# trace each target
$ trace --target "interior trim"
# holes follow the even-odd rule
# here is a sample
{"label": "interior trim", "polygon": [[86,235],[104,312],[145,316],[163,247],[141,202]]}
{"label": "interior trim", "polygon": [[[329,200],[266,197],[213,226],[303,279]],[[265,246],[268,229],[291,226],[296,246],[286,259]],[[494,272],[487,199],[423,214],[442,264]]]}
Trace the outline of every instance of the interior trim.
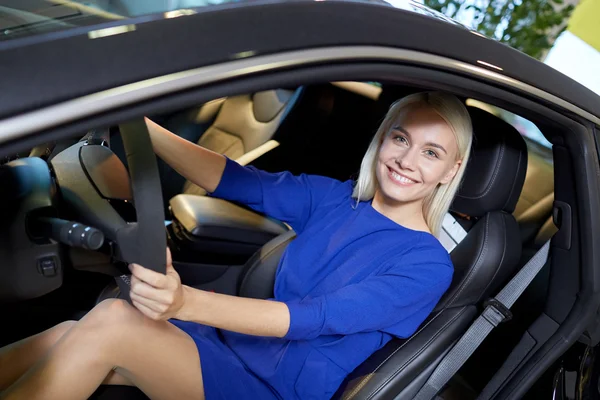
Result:
{"label": "interior trim", "polygon": [[332,85],[368,98],[373,100],[377,100],[381,94],[383,88],[366,83],[362,82],[344,81],[337,81],[335,82],[331,82]]}
{"label": "interior trim", "polygon": [[274,140],[270,140],[256,148],[250,151],[245,153],[234,161],[243,166],[244,166],[255,160],[270,151],[274,149],[280,145],[280,143]]}
{"label": "interior trim", "polygon": [[0,121],[0,143],[17,139],[26,135],[96,114],[187,89],[192,87],[257,73],[311,64],[371,60],[409,62],[438,67],[477,77],[518,90],[527,95],[535,96],[600,125],[600,118],[556,96],[528,84],[487,69],[449,58],[416,51],[388,47],[366,46],[347,46],[345,47],[332,47],[286,52],[237,60],[193,69],[141,81],[88,95],[9,118]]}

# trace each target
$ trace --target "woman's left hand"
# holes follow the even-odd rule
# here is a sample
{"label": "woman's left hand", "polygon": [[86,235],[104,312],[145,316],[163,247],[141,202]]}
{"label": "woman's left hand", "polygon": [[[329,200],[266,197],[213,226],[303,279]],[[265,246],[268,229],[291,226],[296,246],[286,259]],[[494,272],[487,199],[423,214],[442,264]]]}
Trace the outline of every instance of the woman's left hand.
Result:
{"label": "woman's left hand", "polygon": [[176,317],[178,313],[182,308],[185,302],[183,287],[179,276],[173,267],[172,263],[171,254],[167,247],[167,255],[166,274],[162,274],[143,267],[137,264],[130,264],[129,268],[132,273],[131,284],[130,297],[134,306],[145,315],[150,318],[156,320],[165,320]]}

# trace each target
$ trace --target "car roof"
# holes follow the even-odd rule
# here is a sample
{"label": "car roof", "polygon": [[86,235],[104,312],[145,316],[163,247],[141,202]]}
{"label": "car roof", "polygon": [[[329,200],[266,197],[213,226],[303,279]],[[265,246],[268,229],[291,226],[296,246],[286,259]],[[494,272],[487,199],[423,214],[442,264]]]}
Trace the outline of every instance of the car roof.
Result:
{"label": "car roof", "polygon": [[[600,96],[547,65],[501,43],[484,37],[432,10],[411,1],[395,2],[396,7],[380,1],[276,1],[244,2],[197,8],[180,18],[170,18],[168,13],[146,15],[7,41],[0,43],[0,71],[4,87],[0,94],[0,119],[45,106],[144,80],[245,57],[251,57],[316,48],[362,46],[408,50],[442,57],[487,71],[498,76],[530,85],[578,107],[596,116],[600,116]],[[123,34],[102,34],[113,30]]]}

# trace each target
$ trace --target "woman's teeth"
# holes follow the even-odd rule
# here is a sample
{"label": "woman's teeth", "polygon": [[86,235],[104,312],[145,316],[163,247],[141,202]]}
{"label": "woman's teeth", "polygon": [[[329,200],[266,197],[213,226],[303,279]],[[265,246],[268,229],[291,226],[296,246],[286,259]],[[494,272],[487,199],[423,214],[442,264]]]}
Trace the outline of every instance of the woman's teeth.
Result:
{"label": "woman's teeth", "polygon": [[416,183],[416,181],[410,179],[400,175],[393,171],[391,171],[391,174],[394,179],[395,180],[401,183],[407,184]]}

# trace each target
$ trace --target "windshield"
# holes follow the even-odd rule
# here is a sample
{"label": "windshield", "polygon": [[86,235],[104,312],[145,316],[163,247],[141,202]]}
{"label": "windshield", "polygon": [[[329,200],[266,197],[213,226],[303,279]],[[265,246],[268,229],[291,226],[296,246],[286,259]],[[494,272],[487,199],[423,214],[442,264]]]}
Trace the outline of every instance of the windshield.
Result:
{"label": "windshield", "polygon": [[119,1],[103,0],[94,0],[90,1],[74,1],[81,4],[104,11],[128,17],[133,17],[147,14],[160,13],[193,8],[234,2],[236,0],[123,0]]}
{"label": "windshield", "polygon": [[237,0],[90,0],[86,1],[50,0],[0,0],[0,40],[8,40],[26,36],[37,35],[50,32],[85,26],[91,26],[147,14],[160,13],[165,13],[165,17],[172,17],[193,13],[192,8],[235,2]]}
{"label": "windshield", "polygon": [[[229,3],[252,2],[252,0],[0,0],[0,41],[64,30],[77,27],[91,26],[151,14],[162,14],[166,19],[195,13],[195,8],[219,5]],[[459,26],[464,26],[440,13],[425,6],[420,2],[412,0],[357,0],[385,5],[446,21]]]}

